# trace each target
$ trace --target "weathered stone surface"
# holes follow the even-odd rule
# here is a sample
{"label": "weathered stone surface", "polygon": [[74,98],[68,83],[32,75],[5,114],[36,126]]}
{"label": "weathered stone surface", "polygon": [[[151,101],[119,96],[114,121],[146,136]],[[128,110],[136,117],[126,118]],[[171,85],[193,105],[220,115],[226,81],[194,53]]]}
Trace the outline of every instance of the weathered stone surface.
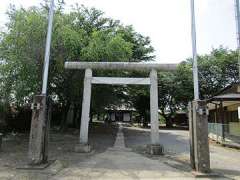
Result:
{"label": "weathered stone surface", "polygon": [[189,141],[190,145],[189,143],[190,147],[190,161],[192,169],[194,170],[196,169],[195,166],[194,148],[194,141],[193,136],[194,136],[193,132],[194,134],[193,127],[193,111],[192,102],[189,102],[188,107],[188,111],[189,127]]}
{"label": "weathered stone surface", "polygon": [[54,161],[47,169],[46,172],[53,175],[57,174],[57,173],[63,169],[64,169],[65,165],[62,161],[58,160]]}
{"label": "weathered stone surface", "polygon": [[157,71],[153,69],[150,74],[150,84],[151,82],[150,89],[150,109],[151,127],[151,143],[155,145],[158,145],[159,143],[159,127],[158,110],[158,86],[157,75]]}
{"label": "weathered stone surface", "polygon": [[91,86],[92,74],[92,70],[90,69],[86,69],[85,71],[84,88],[83,94],[82,109],[81,123],[80,132],[80,144],[88,144],[88,134],[89,122],[90,118],[89,115],[90,111],[91,95]]}
{"label": "weathered stone surface", "polygon": [[150,63],[141,63],[123,62],[65,62],[65,68],[68,69],[99,69],[118,70],[135,70],[146,71],[150,71],[153,69],[165,71],[175,71],[177,67],[177,64],[168,64]]}
{"label": "weathered stone surface", "polygon": [[192,115],[193,137],[193,143],[194,159],[196,171],[206,173],[210,172],[210,160],[209,151],[208,132],[208,125],[207,110],[206,101],[202,101],[198,100],[199,101],[193,101],[192,104],[192,109],[193,117]]}
{"label": "weathered stone surface", "polygon": [[156,145],[150,144],[151,145],[147,145],[147,153],[153,155],[163,155],[164,154],[164,150],[163,146],[159,144],[160,145]]}
{"label": "weathered stone surface", "polygon": [[48,136],[47,134],[48,130],[47,117],[46,100],[46,96],[42,95],[36,95],[34,99],[34,106],[35,106],[33,110],[32,115],[31,127],[29,145],[29,150],[28,154],[29,164],[39,164],[47,161],[47,150]]}
{"label": "weathered stone surface", "polygon": [[150,85],[150,78],[127,78],[111,77],[93,77],[92,80],[92,84],[101,84],[118,85],[127,85],[131,84],[132,86],[132,84],[139,85]]}
{"label": "weathered stone surface", "polygon": [[80,153],[87,153],[91,152],[91,146],[88,144],[77,144],[74,149],[75,152]]}

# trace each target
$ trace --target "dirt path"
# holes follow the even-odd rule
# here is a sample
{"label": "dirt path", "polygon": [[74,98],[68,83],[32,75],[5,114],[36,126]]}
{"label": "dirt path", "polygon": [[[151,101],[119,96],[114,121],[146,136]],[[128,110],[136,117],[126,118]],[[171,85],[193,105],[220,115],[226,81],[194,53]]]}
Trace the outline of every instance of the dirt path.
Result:
{"label": "dirt path", "polygon": [[[240,151],[234,149],[223,147],[219,145],[214,144],[210,144],[210,162],[212,171],[216,172],[228,178],[233,179],[240,179]],[[170,156],[172,158],[186,163],[185,167],[189,166],[190,162],[189,134],[188,131],[182,130],[167,130],[161,129],[159,133],[160,133],[160,143],[164,146],[165,154]],[[150,129],[143,129],[135,127],[124,127],[125,140],[126,146],[137,151],[139,146],[143,146],[149,139]]]}
{"label": "dirt path", "polygon": [[192,178],[192,175],[188,172],[184,172],[169,166],[170,160],[163,157],[149,158],[140,154],[131,151],[131,149],[125,147],[124,136],[122,131],[123,127],[119,123],[119,127],[114,144],[113,148],[108,148],[105,152],[91,156],[87,162],[85,163],[80,162],[76,165],[68,167],[63,170],[53,178],[54,180],[71,179],[105,179],[103,180],[110,179],[122,179],[147,179],[178,178]]}
{"label": "dirt path", "polygon": [[[24,134],[18,135],[14,138],[10,137],[3,142],[3,152],[0,153],[0,180],[4,179],[37,180],[53,179],[55,180],[104,179],[169,179],[193,179],[189,165],[176,160],[173,152],[171,153],[173,158],[166,156],[150,156],[144,153],[144,146],[150,142],[149,135],[149,130],[122,126],[122,125],[118,128],[114,125],[108,125],[100,123],[96,123],[90,130],[90,144],[95,148],[93,152],[86,154],[81,154],[73,152],[74,146],[78,141],[79,132],[71,129],[69,132],[64,134],[52,132],[50,138],[50,143],[49,160],[55,160],[53,164],[44,170],[20,170],[15,168],[27,164],[28,135]],[[173,149],[181,155],[185,155],[188,150],[185,141],[187,142],[187,137],[184,135],[168,132],[164,132],[160,131],[160,137],[165,139],[167,149],[169,150]],[[176,142],[179,148],[180,149],[176,149]],[[168,141],[172,141],[172,145]],[[180,146],[181,143],[183,147]]]}

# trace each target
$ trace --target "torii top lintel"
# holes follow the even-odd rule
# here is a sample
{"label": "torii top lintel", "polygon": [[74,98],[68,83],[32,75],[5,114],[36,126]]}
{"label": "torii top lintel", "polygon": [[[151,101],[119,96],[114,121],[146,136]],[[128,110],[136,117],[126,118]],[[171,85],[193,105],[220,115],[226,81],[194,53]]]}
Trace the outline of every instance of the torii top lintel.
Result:
{"label": "torii top lintel", "polygon": [[177,68],[177,64],[168,64],[152,63],[134,62],[65,62],[65,68],[68,69],[96,69],[115,70],[127,70],[146,71],[151,71],[152,69],[164,71],[175,71]]}

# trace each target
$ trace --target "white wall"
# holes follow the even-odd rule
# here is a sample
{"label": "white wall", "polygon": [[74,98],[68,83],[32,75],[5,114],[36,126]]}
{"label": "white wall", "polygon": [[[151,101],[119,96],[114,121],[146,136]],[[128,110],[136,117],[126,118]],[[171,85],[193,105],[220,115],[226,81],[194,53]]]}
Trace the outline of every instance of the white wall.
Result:
{"label": "white wall", "polygon": [[123,116],[123,121],[125,122],[129,122],[130,120],[130,113],[124,113]]}
{"label": "white wall", "polygon": [[110,116],[111,121],[115,121],[116,120],[115,117],[115,113],[111,113]]}

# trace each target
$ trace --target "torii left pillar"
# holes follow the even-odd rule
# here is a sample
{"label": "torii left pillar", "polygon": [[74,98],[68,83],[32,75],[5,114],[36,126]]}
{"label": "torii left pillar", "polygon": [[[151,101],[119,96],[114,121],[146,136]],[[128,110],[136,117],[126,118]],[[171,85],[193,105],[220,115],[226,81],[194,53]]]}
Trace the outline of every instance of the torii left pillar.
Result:
{"label": "torii left pillar", "polygon": [[88,142],[88,136],[89,122],[90,118],[89,116],[90,112],[91,94],[91,90],[92,82],[91,84],[92,78],[92,70],[90,69],[86,69],[85,71],[84,86],[83,97],[82,108],[81,123],[80,132],[79,145],[78,143],[75,147],[75,152],[85,153],[86,152],[90,152],[91,150],[91,148]]}

